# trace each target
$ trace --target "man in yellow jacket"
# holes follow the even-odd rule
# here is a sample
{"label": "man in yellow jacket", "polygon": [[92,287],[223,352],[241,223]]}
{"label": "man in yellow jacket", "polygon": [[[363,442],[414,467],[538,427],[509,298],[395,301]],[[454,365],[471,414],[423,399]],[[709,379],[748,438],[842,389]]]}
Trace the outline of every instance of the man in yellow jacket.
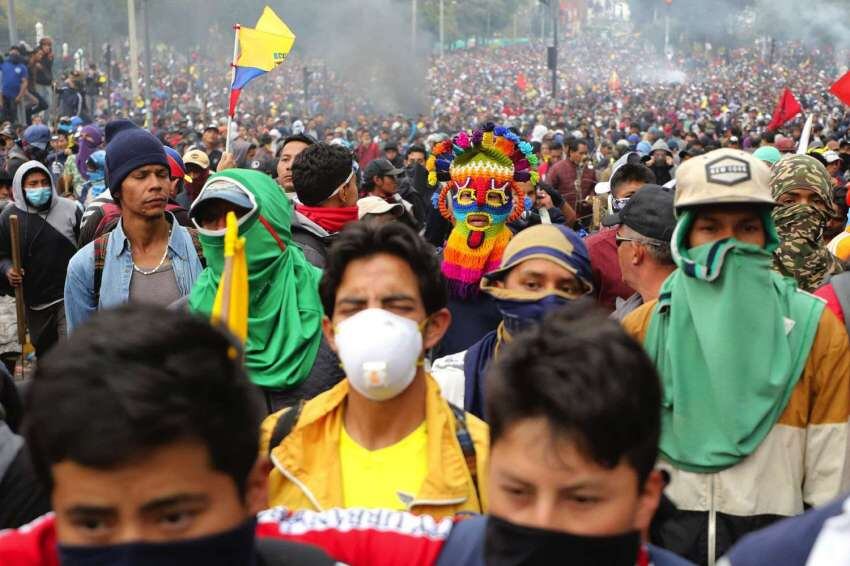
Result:
{"label": "man in yellow jacket", "polygon": [[631,335],[640,341],[658,368],[664,390],[659,465],[671,475],[666,494],[678,508],[659,527],[660,545],[698,563],[712,564],[740,537],[777,519],[801,513],[806,507],[824,504],[850,488],[850,458],[848,454],[848,418],[850,414],[850,347],[845,329],[819,299],[798,289],[795,281],[772,271],[772,252],[780,245],[771,213],[775,204],[769,186],[770,172],[760,160],[738,150],[722,149],[691,159],[679,168],[674,205],[678,219],[670,247],[678,269],[664,281],[658,299],[644,305],[625,318],[622,324]]}
{"label": "man in yellow jacket", "polygon": [[451,322],[445,286],[436,253],[416,233],[399,223],[375,227],[360,225],[349,227],[334,244],[319,288],[326,315],[323,329],[328,340],[341,359],[347,378],[330,390],[297,407],[270,415],[262,425],[261,451],[270,456],[273,466],[269,479],[269,506],[282,505],[292,509],[322,510],[337,507],[392,508],[444,518],[460,512],[486,512],[486,466],[489,448],[488,426],[475,417],[451,405],[441,397],[438,384],[424,371],[424,353],[439,342]]}

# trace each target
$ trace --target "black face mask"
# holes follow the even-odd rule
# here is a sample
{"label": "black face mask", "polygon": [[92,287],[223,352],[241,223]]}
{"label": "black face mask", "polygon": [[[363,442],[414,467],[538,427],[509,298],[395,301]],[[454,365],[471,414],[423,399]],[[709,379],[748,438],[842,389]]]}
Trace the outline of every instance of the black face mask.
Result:
{"label": "black face mask", "polygon": [[485,537],[485,562],[487,566],[520,566],[559,563],[571,566],[633,566],[637,564],[641,545],[640,536],[637,531],[615,536],[586,536],[517,525],[500,518],[488,516]]}
{"label": "black face mask", "polygon": [[252,518],[234,529],[218,534],[200,538],[162,543],[144,543],[144,542],[102,546],[71,546],[59,545],[58,549],[60,562],[63,566],[143,566],[149,565],[166,566],[179,566],[191,564],[230,566],[253,566],[255,562],[255,539],[256,519]]}

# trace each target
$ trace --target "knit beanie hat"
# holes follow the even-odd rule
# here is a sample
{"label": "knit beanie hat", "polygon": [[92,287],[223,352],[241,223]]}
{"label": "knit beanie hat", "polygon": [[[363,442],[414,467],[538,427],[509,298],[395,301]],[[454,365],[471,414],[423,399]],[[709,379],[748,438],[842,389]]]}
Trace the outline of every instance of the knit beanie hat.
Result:
{"label": "knit beanie hat", "polygon": [[161,165],[170,169],[163,144],[151,133],[137,126],[128,120],[116,120],[107,124],[105,129],[106,139],[106,180],[113,196],[120,192],[121,185],[126,176],[134,170],[145,165]]}

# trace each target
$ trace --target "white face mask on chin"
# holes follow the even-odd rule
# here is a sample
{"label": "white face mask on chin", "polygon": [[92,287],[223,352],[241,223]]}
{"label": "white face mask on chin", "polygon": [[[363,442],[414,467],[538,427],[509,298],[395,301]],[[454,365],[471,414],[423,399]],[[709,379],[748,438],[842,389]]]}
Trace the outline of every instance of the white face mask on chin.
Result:
{"label": "white face mask on chin", "polygon": [[389,400],[401,394],[412,382],[415,377],[418,363],[423,347],[423,341],[419,326],[415,321],[396,315],[383,309],[371,308],[362,311],[338,324],[335,331],[335,343],[350,385],[363,396],[375,401]]}

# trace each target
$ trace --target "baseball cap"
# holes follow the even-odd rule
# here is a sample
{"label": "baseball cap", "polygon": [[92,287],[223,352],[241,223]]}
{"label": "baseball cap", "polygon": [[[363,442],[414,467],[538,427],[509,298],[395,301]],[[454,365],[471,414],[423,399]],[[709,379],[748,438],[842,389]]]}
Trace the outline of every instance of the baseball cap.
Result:
{"label": "baseball cap", "polygon": [[171,179],[180,179],[191,183],[191,178],[186,175],[185,166],[180,154],[174,149],[168,146],[164,146],[169,166]]}
{"label": "baseball cap", "polygon": [[261,157],[253,160],[248,164],[248,169],[256,170],[264,173],[268,175],[273,175],[275,172],[275,168],[273,160],[265,157]]}
{"label": "baseball cap", "polygon": [[823,153],[823,157],[827,164],[833,163],[833,162],[841,160],[841,158],[836,151],[829,150]]}
{"label": "baseball cap", "polygon": [[210,163],[209,158],[206,153],[198,149],[193,149],[186,152],[182,157],[183,161],[186,165],[193,164],[204,169],[209,169]]}
{"label": "baseball cap", "polygon": [[399,151],[399,147],[398,143],[394,142],[387,142],[384,147],[384,151],[391,150]]}
{"label": "baseball cap", "polygon": [[249,210],[253,210],[255,205],[252,199],[246,191],[228,179],[213,179],[205,185],[198,197],[191,206],[189,213],[190,217],[196,225],[200,228],[200,217],[202,217],[207,204],[216,199],[225,201]]}
{"label": "baseball cap", "polygon": [[10,124],[5,124],[0,131],[0,136],[6,137],[10,139],[15,139],[16,135],[15,132]]}
{"label": "baseball cap", "polygon": [[737,149],[723,148],[693,158],[681,164],[676,174],[675,208],[677,212],[686,207],[717,204],[758,204],[776,206],[769,187],[770,177],[770,170],[765,163],[752,155]]}
{"label": "baseball cap", "polygon": [[364,170],[364,179],[371,179],[376,176],[397,176],[403,173],[403,169],[395,168],[388,159],[382,158],[371,161]]}
{"label": "baseball cap", "polygon": [[619,224],[625,225],[646,237],[669,242],[676,224],[673,207],[674,195],[672,190],[653,184],[647,184],[634,193],[630,199],[619,212],[606,216],[601,223],[605,226],[611,226]]}
{"label": "baseball cap", "polygon": [[45,125],[39,124],[30,126],[24,131],[23,138],[24,142],[45,151],[51,138],[51,134],[49,128]]}
{"label": "baseball cap", "polygon": [[764,161],[770,165],[774,164],[780,160],[782,156],[779,150],[775,147],[769,145],[760,147],[753,153],[753,156]]}
{"label": "baseball cap", "polygon": [[377,215],[392,212],[394,216],[399,217],[403,214],[403,207],[401,203],[390,203],[380,197],[372,196],[368,196],[357,200],[358,215],[358,219],[362,219],[368,214]]}
{"label": "baseball cap", "polygon": [[795,151],[796,144],[792,138],[785,137],[779,138],[775,139],[775,146],[780,152],[784,153],[791,152]]}

